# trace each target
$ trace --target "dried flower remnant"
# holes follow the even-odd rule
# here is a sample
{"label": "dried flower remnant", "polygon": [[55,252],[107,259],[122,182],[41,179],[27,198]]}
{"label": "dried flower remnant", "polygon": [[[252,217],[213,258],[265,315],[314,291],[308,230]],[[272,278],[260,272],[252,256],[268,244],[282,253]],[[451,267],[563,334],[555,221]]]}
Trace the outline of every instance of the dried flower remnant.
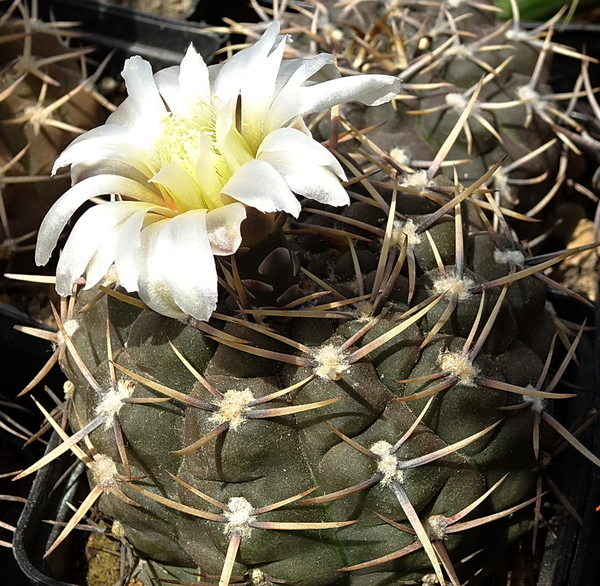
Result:
{"label": "dried flower remnant", "polygon": [[214,257],[234,254],[242,242],[241,227],[249,208],[264,214],[281,211],[297,216],[301,208],[296,194],[336,207],[350,202],[341,182],[346,176],[333,154],[312,138],[301,117],[352,99],[374,106],[394,98],[399,89],[399,79],[384,75],[364,75],[342,78],[331,55],[321,54],[309,59],[282,60],[288,37],[279,35],[279,23],[273,22],[256,44],[239,52],[225,64],[208,67],[191,46],[179,66],[152,73],[150,65],[138,56],[127,60],[123,73],[129,96],[104,125],[77,138],[56,161],[54,170],[70,165],[73,185],[51,209],[42,224],[36,250],[36,263],[46,264],[69,218],[86,200],[110,194],[112,199],[88,210],[76,224],[64,248],[57,269],[57,291],[68,296],[75,280],[84,274],[88,288],[98,283],[114,264],[121,285],[129,292],[137,292],[148,306],[165,315],[180,318],[188,314],[200,320],[208,319],[217,306],[217,275]]}

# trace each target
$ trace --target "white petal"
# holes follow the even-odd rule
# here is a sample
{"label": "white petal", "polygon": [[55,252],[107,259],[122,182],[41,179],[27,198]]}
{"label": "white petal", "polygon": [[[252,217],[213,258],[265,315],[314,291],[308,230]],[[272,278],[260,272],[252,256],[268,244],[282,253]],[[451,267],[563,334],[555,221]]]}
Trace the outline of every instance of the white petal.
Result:
{"label": "white petal", "polygon": [[386,75],[358,75],[331,80],[309,86],[284,88],[279,94],[273,104],[269,114],[266,128],[271,129],[280,127],[296,116],[324,110],[349,100],[356,100],[368,105],[378,105],[389,101],[399,92],[401,84],[398,78]]}
{"label": "white petal", "polygon": [[185,318],[185,314],[177,305],[170,290],[163,278],[161,268],[161,260],[156,253],[156,243],[162,229],[171,220],[160,220],[145,227],[140,234],[140,243],[138,259],[138,269],[139,273],[138,288],[140,298],[150,307],[161,314],[178,319]]}
{"label": "white petal", "polygon": [[[118,230],[122,223],[142,206],[147,205],[136,202],[107,202],[107,203],[95,206],[85,212],[75,225],[66,243],[58,262],[56,286],[57,292],[61,295],[66,296],[71,294],[74,281],[85,273],[89,263],[100,248],[104,249],[109,256],[114,255],[114,248],[109,241],[116,240]],[[93,286],[104,276],[105,272],[101,274],[87,274],[86,288]],[[107,270],[113,262],[112,257],[108,262]]]}
{"label": "white petal", "polygon": [[42,222],[39,232],[35,255],[35,260],[38,265],[43,265],[47,263],[66,224],[74,212],[87,200],[96,196],[107,194],[118,194],[132,198],[136,200],[144,201],[160,205],[163,201],[147,186],[127,178],[110,175],[98,175],[84,180],[70,188],[52,207]]}
{"label": "white petal", "polygon": [[115,258],[115,265],[120,283],[127,291],[133,292],[138,290],[140,244],[140,234],[145,223],[155,222],[166,216],[171,217],[176,213],[160,207],[149,205],[148,206],[135,212],[123,223],[119,230]]}
{"label": "white petal", "polygon": [[165,223],[162,227],[156,241],[155,255],[165,283],[171,292],[175,303],[186,313],[201,320],[208,320],[216,308],[217,298],[217,276],[215,264],[208,237],[206,223],[206,210],[194,210],[179,215]]}
{"label": "white petal", "polygon": [[159,119],[165,116],[167,111],[155,83],[150,64],[139,56],[135,56],[126,60],[122,74],[127,88],[129,99],[138,115],[141,122],[151,119]]}
{"label": "white petal", "polygon": [[[148,160],[144,153],[127,141],[127,137],[120,138],[103,137],[105,138],[95,138],[69,146],[58,158],[54,166],[53,173],[60,168],[65,166],[83,164],[91,168],[106,160],[113,160],[128,164],[139,171],[147,181],[154,173],[151,167],[152,162]],[[80,181],[80,173],[72,173],[73,182]],[[95,171],[98,175],[104,171]]]}
{"label": "white petal", "polygon": [[216,123],[216,145],[223,158],[228,169],[231,174],[235,173],[242,165],[254,158],[252,153],[244,139],[235,127],[234,120],[234,114],[235,104],[231,102],[228,104],[224,104],[218,111]]}
{"label": "white petal", "polygon": [[280,174],[270,164],[257,160],[251,160],[242,166],[223,187],[221,192],[264,213],[279,211],[284,211],[290,213],[295,217],[299,215],[301,207],[298,201]]}
{"label": "white petal", "polygon": [[347,179],[340,164],[333,154],[318,142],[305,134],[299,130],[291,128],[281,128],[273,131],[263,140],[258,149],[257,154],[257,159],[262,159],[262,153],[271,153],[286,152],[295,157],[300,163],[304,162],[316,164],[327,168],[343,180]]}
{"label": "white petal", "polygon": [[[118,153],[113,152],[107,153],[106,158],[88,162],[72,163],[70,171],[72,185],[73,185],[93,176],[104,175],[112,175],[130,179],[142,184],[147,185],[149,180],[154,174],[152,170],[135,156],[135,149],[122,148]],[[160,193],[157,187],[150,186],[158,197]],[[102,154],[102,148],[97,151]]]}
{"label": "white petal", "polygon": [[186,110],[185,103],[181,92],[179,83],[180,73],[180,66],[172,66],[157,72],[154,76],[154,80],[161,97],[164,101],[171,112],[175,112],[183,115]]}
{"label": "white petal", "polygon": [[273,46],[279,32],[279,23],[275,20],[269,26],[265,32],[255,44],[239,52],[226,62],[220,70],[214,84],[214,93],[223,104],[236,99],[240,89],[247,79],[251,78],[250,72],[260,69]]}
{"label": "white petal", "polygon": [[323,167],[303,160],[292,153],[281,152],[277,153],[264,152],[260,158],[271,165],[283,178],[291,190],[296,193],[322,203],[334,206],[344,206],[350,203],[348,194],[334,173]]}
{"label": "white petal", "polygon": [[53,165],[52,174],[56,173],[58,169],[69,165],[74,162],[78,162],[93,158],[95,148],[118,144],[127,141],[128,134],[126,129],[120,126],[108,123],[93,129],[76,138],[59,156]]}
{"label": "white petal", "polygon": [[312,81],[324,81],[341,77],[341,75],[334,65],[335,61],[334,55],[326,54],[320,54],[312,58],[288,60],[283,61],[279,72],[277,89],[278,93],[283,90],[291,94],[298,88],[305,84],[309,79]]}
{"label": "white petal", "polygon": [[195,49],[191,43],[181,63],[179,78],[179,85],[182,92],[187,100],[193,99],[197,102],[199,100],[207,104],[211,103],[209,75],[208,69],[201,55]]}
{"label": "white petal", "polygon": [[246,213],[245,206],[239,203],[233,203],[208,212],[206,218],[206,226],[211,249],[214,255],[224,256],[234,254],[238,249],[241,243],[242,239],[240,231],[240,225],[246,217]]}
{"label": "white petal", "polygon": [[127,97],[107,119],[107,124],[109,124],[122,127],[129,130],[134,129],[139,122],[139,113],[134,102],[131,98]]}
{"label": "white petal", "polygon": [[277,43],[272,53],[260,63],[260,68],[253,67],[252,70],[247,71],[247,76],[240,89],[241,103],[241,132],[251,149],[255,150],[264,135],[263,128],[266,116],[273,100],[278,74],[286,43],[285,38]]}
{"label": "white petal", "polygon": [[158,173],[150,179],[151,182],[161,185],[168,189],[174,199],[179,211],[183,211],[200,207],[205,207],[198,189],[195,183],[179,161],[174,160],[168,165],[163,165]]}

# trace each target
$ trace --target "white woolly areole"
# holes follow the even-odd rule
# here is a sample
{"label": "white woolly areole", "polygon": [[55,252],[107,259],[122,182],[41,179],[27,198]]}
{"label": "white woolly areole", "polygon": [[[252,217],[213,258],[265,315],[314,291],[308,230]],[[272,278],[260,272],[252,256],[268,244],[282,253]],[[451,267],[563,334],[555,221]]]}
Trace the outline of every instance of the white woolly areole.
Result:
{"label": "white woolly areole", "polygon": [[120,410],[123,405],[123,400],[129,398],[132,394],[135,387],[135,382],[131,380],[127,380],[123,381],[118,381],[116,389],[110,389],[95,409],[96,416],[103,416],[105,420],[104,424],[106,428],[111,427],[114,415],[119,413]]}
{"label": "white woolly areole", "polygon": [[524,85],[517,89],[517,95],[520,100],[528,102],[538,102],[539,98],[539,93],[534,90],[533,88],[528,85]]}
{"label": "white woolly areole", "polygon": [[383,474],[383,478],[380,483],[384,486],[389,485],[393,479],[401,483],[403,482],[403,471],[398,469],[398,459],[392,452],[393,446],[387,442],[382,440],[372,445],[369,449],[381,458],[378,462],[378,471]]}
{"label": "white woolly areole", "polygon": [[255,399],[249,388],[242,391],[229,390],[224,393],[224,398],[218,403],[219,411],[213,414],[210,419],[218,423],[222,423],[228,421],[230,425],[230,429],[234,430],[245,421],[243,414],[247,408],[249,403]]}
{"label": "white woolly areole", "polygon": [[114,485],[116,481],[115,478],[118,474],[116,466],[113,460],[107,456],[102,454],[98,454],[94,457],[93,472],[94,479],[97,485],[104,489],[109,488]]}
{"label": "white woolly areole", "polygon": [[413,173],[407,175],[402,182],[401,186],[409,187],[422,188],[426,188],[430,183],[430,181],[425,170],[420,170]]}
{"label": "white woolly areole", "polygon": [[496,249],[494,252],[494,259],[496,263],[501,264],[513,264],[518,267],[523,267],[525,263],[525,257],[522,251],[516,250],[504,250]]}
{"label": "white woolly areole", "polygon": [[435,586],[440,584],[439,580],[435,574],[425,574],[421,579],[423,586]]}
{"label": "white woolly areole", "polygon": [[394,220],[392,227],[392,232],[390,242],[391,245],[401,246],[405,237],[408,241],[409,246],[414,246],[420,243],[423,237],[423,236],[417,233],[417,227],[411,219],[405,221],[399,220]]}
{"label": "white woolly areole", "polygon": [[445,532],[448,524],[447,518],[443,515],[433,515],[428,517],[426,521],[426,527],[428,535],[431,539],[440,541],[444,539],[446,534]]}
{"label": "white woolly areole", "polygon": [[339,380],[343,374],[350,366],[347,360],[347,353],[341,350],[336,346],[332,344],[328,344],[313,350],[312,357],[315,363],[314,370],[315,375],[323,379]]}
{"label": "white woolly areole", "polygon": [[433,282],[433,291],[436,293],[448,293],[452,295],[457,295],[460,301],[467,299],[471,296],[470,290],[476,284],[473,280],[467,277],[460,279],[453,275],[448,275],[445,277],[441,277]]}
{"label": "white woolly areole", "polygon": [[453,92],[446,95],[445,100],[448,105],[454,109],[457,113],[461,114],[465,109],[468,103],[464,96],[462,94]]}
{"label": "white woolly areole", "polygon": [[252,515],[254,509],[248,501],[242,497],[233,497],[227,504],[229,511],[224,513],[224,515],[228,521],[225,527],[224,531],[226,534],[239,533],[244,537],[248,537],[253,529],[247,524],[256,517]]}
{"label": "white woolly areole", "polygon": [[249,576],[251,584],[254,586],[261,586],[266,585],[269,583],[264,572],[257,568],[253,568],[250,572]]}
{"label": "white woolly areole", "polygon": [[450,372],[451,376],[457,377],[460,385],[476,387],[475,378],[479,374],[479,370],[467,357],[460,353],[456,353],[445,351],[440,353],[438,360],[438,364],[442,370]]}
{"label": "white woolly areole", "polygon": [[[63,322],[63,326],[67,337],[71,338],[79,327],[79,322],[75,319],[70,319]],[[62,346],[65,342],[63,333],[59,330],[56,334],[57,335],[56,342],[57,346]]]}
{"label": "white woolly areole", "polygon": [[75,391],[75,387],[73,383],[71,381],[67,380],[64,384],[63,386],[63,390],[65,399],[69,400],[73,399]]}
{"label": "white woolly areole", "polygon": [[390,158],[397,163],[401,165],[410,165],[411,160],[406,150],[399,147],[393,147],[389,153]]}
{"label": "white woolly areole", "polygon": [[[522,402],[529,403],[532,411],[540,416],[546,409],[547,405],[547,400],[542,397],[533,396],[527,395],[522,395]],[[526,388],[528,389],[535,390],[535,388],[529,383]]]}

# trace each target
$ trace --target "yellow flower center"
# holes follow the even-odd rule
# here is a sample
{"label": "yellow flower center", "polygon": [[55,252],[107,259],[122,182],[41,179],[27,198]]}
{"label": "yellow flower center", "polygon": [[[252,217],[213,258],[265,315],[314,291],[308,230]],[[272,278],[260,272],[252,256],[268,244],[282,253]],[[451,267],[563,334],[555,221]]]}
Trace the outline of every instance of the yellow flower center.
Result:
{"label": "yellow flower center", "polygon": [[223,187],[239,167],[254,157],[246,141],[236,126],[234,112],[227,124],[218,123],[218,110],[200,101],[186,117],[170,111],[161,121],[161,132],[154,146],[155,159],[158,172],[152,180],[164,193],[166,205],[180,212],[195,209],[214,209],[224,205],[220,195]]}
{"label": "yellow flower center", "polygon": [[162,135],[159,140],[158,145],[162,163],[170,164],[175,159],[182,165],[191,178],[195,178],[197,161],[201,153],[202,135],[208,136],[213,144],[213,152],[217,152],[214,145],[215,135],[214,125],[202,125],[171,112],[162,119]]}

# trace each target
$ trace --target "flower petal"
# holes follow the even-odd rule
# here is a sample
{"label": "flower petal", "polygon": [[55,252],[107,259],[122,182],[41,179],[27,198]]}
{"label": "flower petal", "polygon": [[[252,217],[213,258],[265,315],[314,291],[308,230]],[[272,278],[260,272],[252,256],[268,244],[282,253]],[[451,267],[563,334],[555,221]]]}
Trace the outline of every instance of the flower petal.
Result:
{"label": "flower petal", "polygon": [[279,22],[273,21],[255,44],[239,52],[229,59],[219,71],[214,83],[214,94],[222,104],[236,100],[241,87],[247,83],[262,67],[274,44],[279,32]]}
{"label": "flower petal", "polygon": [[138,260],[138,269],[139,273],[138,284],[139,297],[151,308],[164,315],[178,319],[185,318],[184,314],[175,302],[172,294],[162,276],[161,264],[165,259],[156,255],[156,243],[161,231],[170,220],[165,219],[152,223],[143,229],[140,234],[140,242]]}
{"label": "flower petal", "polygon": [[148,120],[159,119],[165,116],[167,112],[163,101],[157,88],[153,75],[151,65],[139,56],[134,56],[126,60],[122,74],[125,81],[129,99],[139,118],[140,123],[148,124]]}
{"label": "flower petal", "polygon": [[[183,312],[201,320],[208,320],[216,307],[217,299],[217,276],[215,264],[208,237],[206,223],[206,210],[194,210],[179,215],[162,224],[156,238],[155,247],[152,261],[156,266],[174,301]],[[140,278],[140,294],[148,288],[148,284],[143,284]]]}
{"label": "flower petal", "polygon": [[260,67],[247,72],[247,77],[240,89],[241,111],[241,132],[251,149],[255,151],[264,135],[263,129],[266,116],[273,100],[279,69],[281,64],[286,43],[285,38],[278,42],[274,49],[262,63]]}
{"label": "flower petal", "polygon": [[181,63],[179,77],[179,86],[186,100],[197,102],[199,100],[207,104],[211,104],[210,85],[208,68],[201,55],[195,49],[191,43]]}
{"label": "flower petal", "polygon": [[180,88],[179,80],[180,76],[180,66],[172,66],[157,72],[154,76],[154,81],[159,92],[161,98],[166,104],[169,111],[183,114],[187,111]]}
{"label": "flower petal", "polygon": [[262,152],[260,159],[271,165],[283,178],[291,190],[295,193],[312,199],[320,203],[335,206],[341,206],[350,204],[349,196],[336,175],[327,168],[302,160],[293,152]]}
{"label": "flower petal", "polygon": [[[148,205],[138,202],[107,202],[106,204],[98,205],[86,211],[75,225],[66,243],[58,262],[56,278],[56,288],[58,293],[63,296],[71,295],[74,281],[84,274],[95,254],[102,248],[105,255],[114,257],[115,246],[108,241],[114,240],[116,244],[118,230],[122,223],[142,206]],[[86,288],[93,286],[100,280],[113,262],[112,257],[107,263],[106,271],[90,275],[87,270]]]}
{"label": "flower petal", "polygon": [[389,101],[399,92],[401,85],[400,80],[392,75],[359,75],[335,79],[308,86],[296,87],[289,84],[282,90],[274,101],[268,116],[267,129],[273,129],[283,126],[293,117],[327,109],[333,106],[349,100],[356,100],[368,105],[378,105]]}
{"label": "flower petal", "polygon": [[216,132],[216,144],[219,151],[223,157],[225,163],[231,174],[235,173],[239,168],[247,162],[253,159],[253,154],[242,136],[235,126],[235,103],[231,102],[222,106],[219,111],[217,116],[215,132]]}
{"label": "flower petal", "polygon": [[238,249],[242,241],[242,237],[240,231],[240,225],[246,218],[246,211],[245,206],[239,203],[233,203],[216,209],[209,212],[206,217],[206,226],[211,249],[214,255],[222,256],[234,254]]}
{"label": "flower petal", "polygon": [[149,180],[168,189],[174,200],[179,211],[184,211],[197,208],[206,207],[197,186],[194,181],[178,160],[174,159],[169,165],[163,165],[158,173]]}
{"label": "flower petal", "polygon": [[165,218],[172,217],[176,213],[161,207],[147,204],[147,207],[140,209],[130,216],[122,225],[119,230],[115,260],[115,265],[121,286],[130,292],[138,291],[140,239],[144,224],[148,225]]}
{"label": "flower petal", "polygon": [[270,165],[264,161],[252,160],[243,165],[231,178],[222,189],[223,193],[245,204],[265,213],[279,211],[285,211],[296,217],[300,214],[301,208],[300,204],[280,174]]}
{"label": "flower petal", "polygon": [[79,136],[74,140],[70,144],[59,156],[53,165],[52,174],[54,174],[61,168],[76,162],[95,158],[95,148],[106,148],[107,146],[118,145],[123,142],[128,142],[128,133],[126,129],[120,126],[108,123],[93,129]]}
{"label": "flower petal", "polygon": [[291,59],[282,62],[278,78],[277,89],[277,94],[286,87],[286,91],[292,93],[298,88],[305,84],[309,79],[313,82],[320,82],[341,77],[341,75],[335,66],[335,59],[332,55],[323,53],[308,59]]}
{"label": "flower petal", "polygon": [[127,178],[110,175],[99,175],[88,178],[73,186],[53,205],[41,224],[36,248],[35,257],[36,264],[43,265],[47,263],[65,226],[72,215],[85,201],[96,196],[108,194],[118,194],[137,200],[158,204],[163,203],[161,198],[152,190],[148,186]]}
{"label": "flower petal", "polygon": [[257,158],[262,160],[262,153],[271,153],[286,152],[297,159],[299,163],[306,162],[329,168],[327,169],[336,174],[341,180],[346,180],[345,174],[340,164],[334,155],[322,145],[311,137],[296,129],[290,128],[280,128],[270,133],[262,142],[259,147],[257,153]]}

